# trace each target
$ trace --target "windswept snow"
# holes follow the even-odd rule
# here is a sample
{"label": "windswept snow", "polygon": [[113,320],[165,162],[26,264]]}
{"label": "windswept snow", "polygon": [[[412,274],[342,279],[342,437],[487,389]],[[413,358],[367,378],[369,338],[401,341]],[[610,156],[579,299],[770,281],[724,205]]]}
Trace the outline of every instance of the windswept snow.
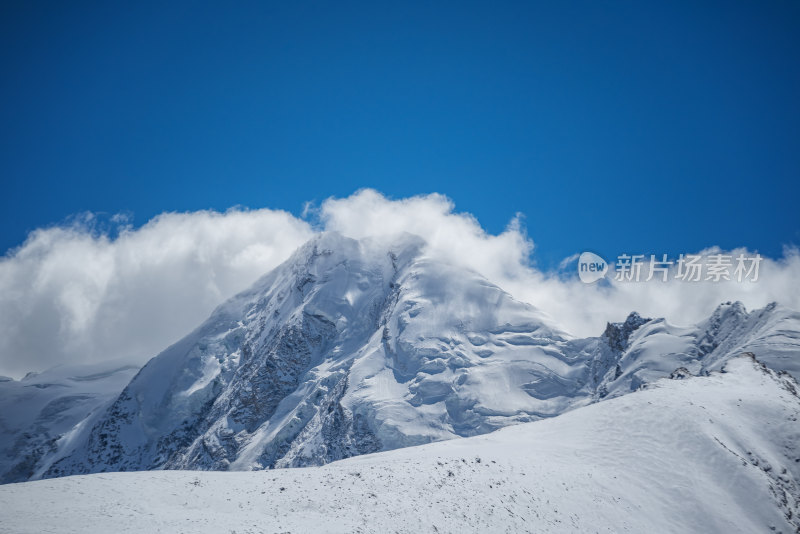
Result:
{"label": "windswept snow", "polygon": [[680,380],[660,380],[641,391],[578,409],[555,418],[506,428],[483,436],[448,441],[338,461],[325,466],[240,473],[164,471],[88,475],[0,486],[0,532],[262,532],[267,533],[350,532],[698,532],[713,533],[796,532],[800,510],[800,401],[795,380],[769,370],[747,356],[728,361],[723,372]]}

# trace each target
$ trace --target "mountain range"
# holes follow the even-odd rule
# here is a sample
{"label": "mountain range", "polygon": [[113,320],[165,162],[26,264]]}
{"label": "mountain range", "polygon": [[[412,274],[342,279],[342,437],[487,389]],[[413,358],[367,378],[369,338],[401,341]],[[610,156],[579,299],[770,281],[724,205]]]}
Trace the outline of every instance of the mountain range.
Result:
{"label": "mountain range", "polygon": [[321,465],[353,456],[490,433],[502,427],[541,420],[640,390],[663,378],[702,376],[722,370],[731,359],[748,352],[772,369],[800,377],[800,314],[774,303],[749,313],[740,303],[722,303],[707,320],[688,327],[631,313],[623,322],[609,324],[598,337],[576,338],[561,330],[543,311],[516,299],[479,274],[429,257],[424,240],[406,233],[390,239],[351,239],[332,232],[317,236],[247,290],[222,304],[193,332],[149,361],[141,370],[123,366],[84,369],[57,368],[40,375],[0,382],[2,440],[0,444],[0,481],[5,483],[86,473],[174,469],[241,471]]}

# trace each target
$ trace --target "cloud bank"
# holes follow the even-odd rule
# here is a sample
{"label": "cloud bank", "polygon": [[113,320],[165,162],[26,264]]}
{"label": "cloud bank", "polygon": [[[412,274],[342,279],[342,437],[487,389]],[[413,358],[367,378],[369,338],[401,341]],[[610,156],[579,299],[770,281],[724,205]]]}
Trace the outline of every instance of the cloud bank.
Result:
{"label": "cloud bank", "polygon": [[250,285],[261,275],[278,265],[317,231],[334,230],[353,238],[389,236],[403,231],[419,235],[428,241],[427,254],[477,271],[519,299],[538,307],[563,329],[576,336],[599,335],[608,321],[620,321],[633,309],[647,316],[663,316],[675,323],[688,324],[706,318],[721,301],[740,300],[750,309],[775,301],[800,310],[800,255],[796,249],[786,249],[783,258],[763,260],[758,283],[661,281],[584,285],[573,275],[538,271],[530,261],[535,246],[516,217],[500,235],[488,234],[471,214],[458,213],[448,197],[436,194],[391,200],[372,190],[362,190],[347,198],[326,200],[318,207],[307,207],[303,213],[318,219],[315,225],[281,211],[265,209],[162,214],[138,229],[122,227],[114,238],[86,219],[64,226],[34,231],[24,244],[0,260],[0,374],[16,376],[62,363],[80,363],[119,359],[142,363],[199,325],[218,303]]}
{"label": "cloud bank", "polygon": [[220,301],[248,287],[254,280],[286,259],[295,249],[313,235],[309,224],[283,212],[264,209],[248,211],[173,213],[162,214],[136,230],[122,227],[115,239],[98,230],[89,216],[64,227],[43,228],[32,232],[24,244],[0,260],[0,373],[14,376],[64,363],[87,363],[115,359],[142,363],[199,325]]}

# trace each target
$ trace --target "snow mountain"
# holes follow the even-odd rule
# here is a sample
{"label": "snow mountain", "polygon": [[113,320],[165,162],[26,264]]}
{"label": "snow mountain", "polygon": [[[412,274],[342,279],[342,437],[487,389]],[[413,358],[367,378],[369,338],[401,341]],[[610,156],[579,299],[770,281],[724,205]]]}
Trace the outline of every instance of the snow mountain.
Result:
{"label": "snow mountain", "polygon": [[424,243],[414,236],[402,235],[388,244],[372,240],[358,241],[327,233],[306,244],[294,256],[249,289],[218,308],[200,328],[149,362],[125,389],[104,418],[88,433],[84,445],[52,466],[46,476],[86,472],[151,469],[254,469],[318,464],[360,454],[485,433],[507,425],[555,415],[582,401],[583,361],[565,352],[567,335],[548,324],[544,315],[528,304],[521,303],[476,274],[434,261],[423,254]]}
{"label": "snow mountain", "polygon": [[[800,374],[800,314],[774,304],[749,314],[739,302],[721,305],[708,320],[690,327],[677,327],[662,319],[649,320],[633,313],[622,323],[611,323],[600,337],[577,339],[560,330],[542,311],[517,300],[478,274],[431,258],[422,239],[404,234],[389,240],[353,240],[334,233],[320,234],[252,287],[220,306],[202,326],[146,364],[105,410],[29,461],[29,479],[98,472],[165,469],[242,470],[318,465],[353,456],[487,433],[506,426],[549,418],[583,406],[623,395],[667,376],[685,377],[717,371],[741,352],[750,352],[774,369]],[[3,482],[19,480],[5,472]]]}

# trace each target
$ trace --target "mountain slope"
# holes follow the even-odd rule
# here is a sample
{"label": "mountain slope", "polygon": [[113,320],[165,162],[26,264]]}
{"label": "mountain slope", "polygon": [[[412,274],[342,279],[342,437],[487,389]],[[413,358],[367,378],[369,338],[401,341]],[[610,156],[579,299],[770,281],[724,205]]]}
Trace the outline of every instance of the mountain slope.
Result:
{"label": "mountain slope", "polygon": [[72,439],[83,428],[91,428],[96,420],[101,416],[135,374],[139,368],[117,362],[91,365],[60,366],[38,374],[31,373],[21,380],[0,379],[0,482],[17,482],[40,476],[52,460],[70,449],[72,445]]}
{"label": "mountain slope", "polygon": [[643,385],[675,372],[685,375],[696,375],[718,370],[733,356],[750,351],[771,368],[792,373],[796,378],[800,377],[800,314],[774,303],[762,309],[748,313],[742,304],[729,302],[720,305],[707,320],[693,326],[676,326],[663,319],[644,319],[634,312],[624,323],[609,324],[603,336],[592,344],[594,370],[606,373],[597,379],[597,391],[595,398],[625,394]]}
{"label": "mountain slope", "polygon": [[448,441],[340,461],[322,467],[242,473],[162,472],[101,474],[0,486],[0,532],[40,532],[55,528],[62,532],[217,532],[221,530],[243,532],[387,532],[707,532],[711,533],[796,532],[800,510],[800,403],[796,382],[745,357],[730,360],[724,372],[681,380],[661,380],[639,392],[584,407],[555,418],[506,428],[484,436]]}

